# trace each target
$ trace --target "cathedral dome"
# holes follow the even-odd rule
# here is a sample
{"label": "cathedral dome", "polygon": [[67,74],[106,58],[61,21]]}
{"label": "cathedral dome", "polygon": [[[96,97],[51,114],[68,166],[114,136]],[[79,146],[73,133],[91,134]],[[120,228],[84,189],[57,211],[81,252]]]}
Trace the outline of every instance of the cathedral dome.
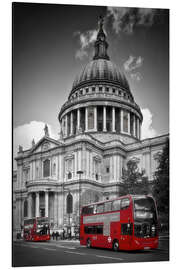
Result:
{"label": "cathedral dome", "polygon": [[120,140],[124,143],[131,143],[140,139],[141,133],[141,126],[143,118],[140,108],[136,103],[132,94],[127,80],[125,76],[116,65],[110,59],[107,52],[108,44],[106,40],[106,36],[103,30],[103,20],[101,17],[99,23],[99,28],[94,46],[94,58],[88,63],[74,80],[70,94],[67,101],[62,106],[58,116],[61,128],[61,135],[64,139],[84,133],[85,134],[89,133],[97,139],[103,142],[115,140]]}
{"label": "cathedral dome", "polygon": [[95,59],[88,63],[76,78],[74,81],[71,93],[70,95],[79,88],[84,86],[84,85],[96,83],[101,82],[99,83],[105,82],[112,83],[122,88],[128,92],[130,92],[130,90],[128,82],[125,76],[120,70],[114,63],[107,59],[99,58],[100,59]]}

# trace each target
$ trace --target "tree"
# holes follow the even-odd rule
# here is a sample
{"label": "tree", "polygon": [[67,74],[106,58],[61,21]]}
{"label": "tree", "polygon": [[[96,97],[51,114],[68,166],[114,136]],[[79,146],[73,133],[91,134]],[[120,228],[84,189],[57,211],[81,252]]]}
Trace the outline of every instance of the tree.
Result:
{"label": "tree", "polygon": [[148,179],[145,175],[145,170],[143,170],[140,172],[136,161],[134,160],[129,160],[127,163],[127,169],[124,169],[123,167],[123,173],[122,177],[124,185],[124,194],[148,194],[149,190]]}
{"label": "tree", "polygon": [[157,204],[157,208],[159,213],[160,219],[164,221],[165,222],[169,223],[169,138],[166,142],[165,146],[163,149],[162,154],[158,157],[159,165],[154,175],[153,195],[155,197]]}

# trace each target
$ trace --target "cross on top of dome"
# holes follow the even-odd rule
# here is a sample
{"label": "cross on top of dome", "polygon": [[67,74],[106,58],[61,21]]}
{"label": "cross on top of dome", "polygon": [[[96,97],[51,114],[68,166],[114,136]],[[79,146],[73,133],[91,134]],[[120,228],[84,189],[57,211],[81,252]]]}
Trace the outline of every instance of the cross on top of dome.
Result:
{"label": "cross on top of dome", "polygon": [[99,18],[98,24],[99,26],[98,35],[97,33],[97,38],[94,45],[95,49],[95,54],[93,60],[100,59],[104,59],[109,60],[109,55],[108,57],[107,52],[108,44],[106,40],[106,36],[103,29],[104,19],[101,15]]}
{"label": "cross on top of dome", "polygon": [[100,14],[99,19],[99,29],[103,30],[103,27],[104,19]]}

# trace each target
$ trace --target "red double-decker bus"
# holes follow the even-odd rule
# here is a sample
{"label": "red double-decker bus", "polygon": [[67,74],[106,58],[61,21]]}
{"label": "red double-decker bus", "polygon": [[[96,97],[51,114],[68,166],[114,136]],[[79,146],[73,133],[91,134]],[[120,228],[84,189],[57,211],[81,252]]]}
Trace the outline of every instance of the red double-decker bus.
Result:
{"label": "red double-decker bus", "polygon": [[50,231],[48,218],[44,217],[40,217],[36,218],[26,219],[24,221],[24,236],[23,234],[24,240],[29,241],[45,241],[50,240]]}
{"label": "red double-decker bus", "polygon": [[156,204],[152,196],[140,195],[128,195],[114,199],[87,205],[82,208],[80,220],[80,244],[89,247],[99,247],[112,249],[116,251],[120,249],[125,250],[154,249],[158,247],[158,221]]}

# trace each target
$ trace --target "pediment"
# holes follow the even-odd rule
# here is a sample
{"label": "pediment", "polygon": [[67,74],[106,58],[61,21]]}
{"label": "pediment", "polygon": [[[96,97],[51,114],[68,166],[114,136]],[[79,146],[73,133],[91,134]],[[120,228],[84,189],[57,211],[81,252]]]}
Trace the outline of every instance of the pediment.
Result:
{"label": "pediment", "polygon": [[34,145],[31,151],[31,153],[36,153],[46,151],[50,149],[54,148],[61,145],[62,144],[58,141],[46,136],[44,136],[41,140]]}

